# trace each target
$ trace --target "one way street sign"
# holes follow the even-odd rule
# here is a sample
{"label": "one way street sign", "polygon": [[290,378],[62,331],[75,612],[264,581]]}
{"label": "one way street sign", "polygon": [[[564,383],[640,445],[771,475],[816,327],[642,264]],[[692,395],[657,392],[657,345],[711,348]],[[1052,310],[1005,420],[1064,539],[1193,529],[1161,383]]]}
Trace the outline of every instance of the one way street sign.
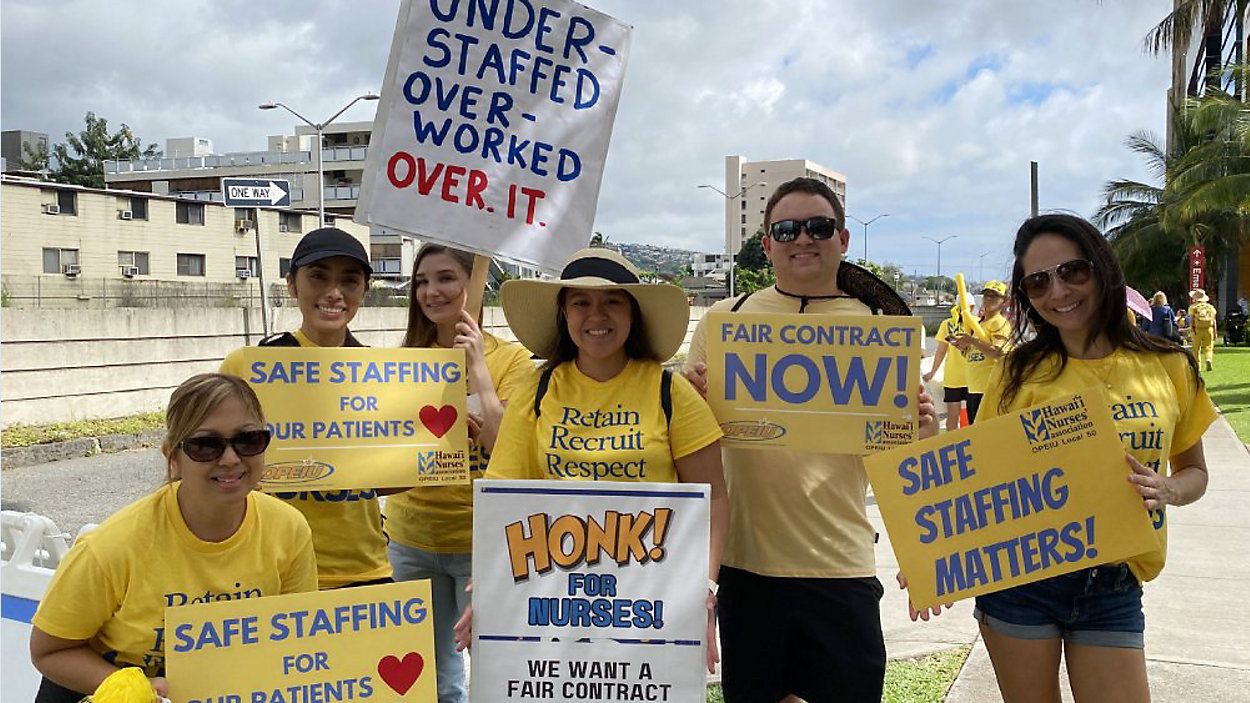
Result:
{"label": "one way street sign", "polygon": [[225,205],[233,207],[289,206],[291,202],[289,181],[283,180],[230,178],[222,178],[222,186]]}

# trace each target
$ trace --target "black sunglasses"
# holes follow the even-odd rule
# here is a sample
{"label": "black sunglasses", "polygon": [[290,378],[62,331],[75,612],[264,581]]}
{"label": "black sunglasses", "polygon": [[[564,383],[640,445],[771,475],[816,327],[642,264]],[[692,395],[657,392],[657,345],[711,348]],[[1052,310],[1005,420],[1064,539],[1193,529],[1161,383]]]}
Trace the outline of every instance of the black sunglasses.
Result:
{"label": "black sunglasses", "polygon": [[1052,277],[1071,285],[1080,285],[1088,282],[1093,273],[1093,266],[1090,261],[1083,259],[1075,259],[1028,274],[1021,279],[1019,289],[1030,298],[1037,298],[1045,295],[1052,285]]}
{"label": "black sunglasses", "polygon": [[793,242],[799,237],[801,230],[805,228],[812,240],[823,240],[832,238],[840,232],[841,228],[839,224],[835,219],[826,217],[813,217],[806,220],[782,220],[774,222],[770,225],[769,232],[772,239],[779,242]]}
{"label": "black sunglasses", "polygon": [[225,438],[214,435],[209,435],[189,438],[180,443],[179,447],[191,459],[198,462],[208,462],[215,461],[223,455],[227,444],[232,447],[235,453],[241,457],[251,457],[264,453],[271,440],[271,432],[267,429],[240,432],[232,438]]}

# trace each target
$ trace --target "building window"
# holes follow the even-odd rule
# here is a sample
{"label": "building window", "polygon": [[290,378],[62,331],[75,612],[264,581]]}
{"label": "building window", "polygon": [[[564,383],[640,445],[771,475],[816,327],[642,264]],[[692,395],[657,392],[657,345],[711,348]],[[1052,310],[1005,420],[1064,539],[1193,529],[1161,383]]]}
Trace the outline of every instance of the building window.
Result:
{"label": "building window", "polygon": [[[176,222],[181,224],[204,225],[204,216],[205,208],[204,204],[191,202],[180,201],[176,203]],[[189,274],[192,275],[204,275],[202,274]]]}
{"label": "building window", "polygon": [[138,275],[149,275],[150,271],[149,264],[149,253],[136,251],[124,251],[118,250],[118,263],[124,274],[126,273],[125,269],[131,268],[138,269],[134,273]]}
{"label": "building window", "polygon": [[242,232],[256,229],[257,215],[257,210],[254,208],[234,208],[234,212],[235,226],[238,231]]}
{"label": "building window", "polygon": [[280,277],[285,278],[288,276],[291,268],[291,259],[287,257],[283,257],[279,259],[279,273]]}
{"label": "building window", "polygon": [[745,213],[741,215],[741,224],[746,224],[746,220],[747,216]]}
{"label": "building window", "polygon": [[78,265],[79,261],[79,249],[42,248],[43,268],[43,272],[48,273],[59,274],[64,272],[64,267],[68,265]]}
{"label": "building window", "polygon": [[177,275],[182,276],[205,276],[205,255],[201,254],[191,254],[177,253]]}
{"label": "building window", "polygon": [[746,205],[745,198],[741,199],[743,200],[740,200],[741,209],[744,210],[746,209]]}
{"label": "building window", "polygon": [[248,277],[257,277],[259,274],[259,265],[257,257],[247,256],[235,256],[235,267],[236,275],[245,270],[248,272]]}
{"label": "building window", "polygon": [[741,229],[741,236],[745,238],[746,236],[746,229],[747,228],[743,227]]}
{"label": "building window", "polygon": [[298,213],[284,212],[279,212],[279,232],[298,233],[302,233],[302,215]]}
{"label": "building window", "polygon": [[77,193],[73,191],[57,190],[57,202],[61,215],[76,215],[76,199]]}
{"label": "building window", "polygon": [[148,209],[148,199],[143,197],[131,197],[129,200],[129,209],[132,214],[132,219],[139,220],[146,220],[149,218]]}

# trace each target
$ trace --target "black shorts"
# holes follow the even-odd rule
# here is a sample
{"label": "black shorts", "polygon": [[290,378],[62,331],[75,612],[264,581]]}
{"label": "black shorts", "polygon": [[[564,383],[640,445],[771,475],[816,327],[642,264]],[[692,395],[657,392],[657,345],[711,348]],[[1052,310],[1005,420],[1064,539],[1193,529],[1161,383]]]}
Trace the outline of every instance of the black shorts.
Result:
{"label": "black shorts", "polygon": [[39,688],[33,703],[78,703],[84,698],[86,694],[78,693],[64,687],[44,677]]}
{"label": "black shorts", "polygon": [[884,589],[876,577],[834,579],[769,577],[730,567],[721,567],[719,579],[718,612],[721,632],[722,686],[726,703],[773,703],[792,693],[811,703],[834,701],[881,701],[886,660],[879,605]]}
{"label": "black shorts", "polygon": [[968,419],[970,424],[975,423],[976,418],[984,393],[969,393],[966,402]]}
{"label": "black shorts", "polygon": [[944,394],[943,401],[947,403],[958,403],[966,400],[969,394],[966,386],[964,387],[944,387]]}

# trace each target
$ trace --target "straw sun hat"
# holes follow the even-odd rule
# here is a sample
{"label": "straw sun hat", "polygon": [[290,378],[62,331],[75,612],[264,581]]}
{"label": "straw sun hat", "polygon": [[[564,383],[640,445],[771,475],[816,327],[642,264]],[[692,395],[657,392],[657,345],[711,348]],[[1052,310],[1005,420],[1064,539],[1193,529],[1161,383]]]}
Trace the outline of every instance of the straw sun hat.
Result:
{"label": "straw sun hat", "polygon": [[675,285],[660,283],[641,283],[637,268],[616,251],[602,248],[587,248],[576,252],[562,270],[558,280],[511,280],[504,283],[502,289],[502,306],[510,328],[523,345],[538,356],[546,358],[554,352],[558,337],[557,322],[558,296],[561,288],[604,289],[623,289],[638,302],[648,345],[662,360],[671,358],[678,350],[686,334],[689,317],[689,305],[684,291]]}
{"label": "straw sun hat", "polygon": [[1209,297],[1203,289],[1195,289],[1190,292],[1189,295],[1191,303],[1204,303],[1209,301]]}

